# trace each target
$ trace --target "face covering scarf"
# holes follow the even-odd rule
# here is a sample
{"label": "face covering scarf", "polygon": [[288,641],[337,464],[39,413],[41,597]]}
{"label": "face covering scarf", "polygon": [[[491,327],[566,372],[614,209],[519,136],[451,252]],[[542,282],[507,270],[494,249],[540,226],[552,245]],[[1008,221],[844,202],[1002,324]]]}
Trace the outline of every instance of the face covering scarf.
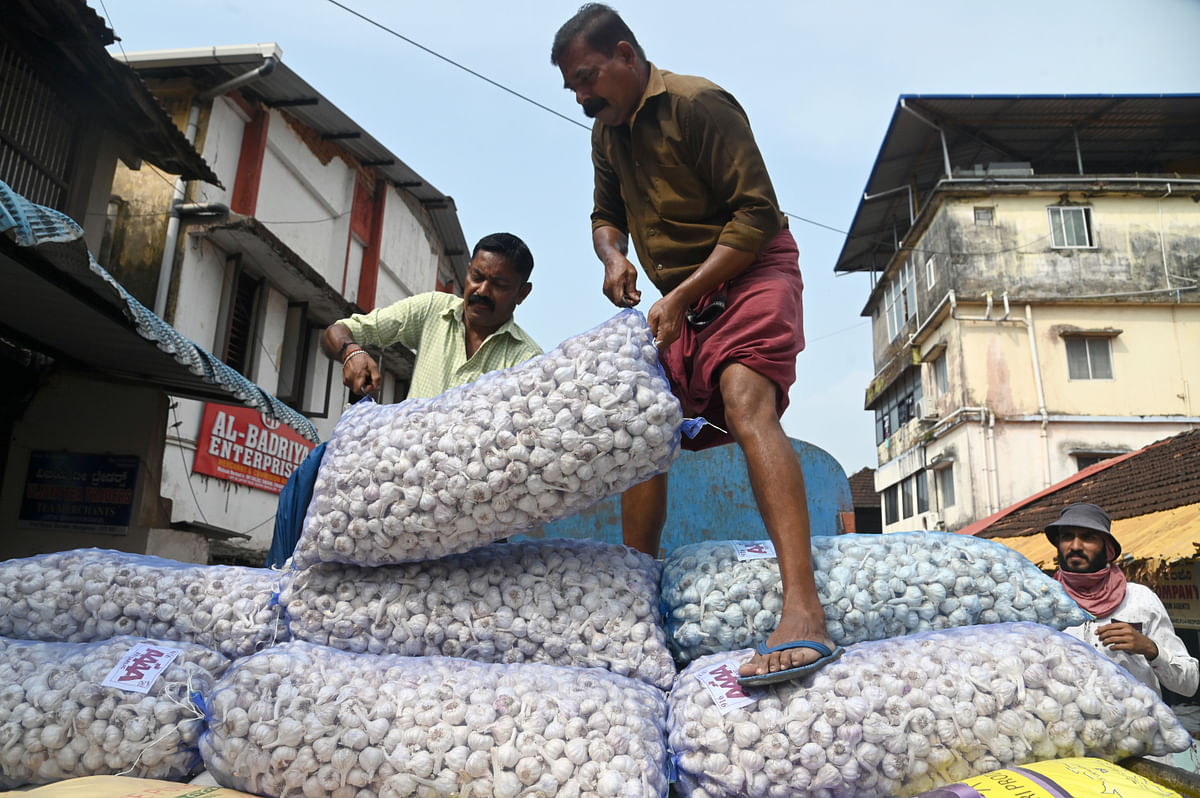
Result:
{"label": "face covering scarf", "polygon": [[1121,603],[1126,593],[1126,577],[1121,569],[1112,561],[1117,554],[1112,544],[1108,543],[1106,547],[1106,557],[1109,561],[1105,568],[1091,573],[1081,573],[1065,571],[1060,568],[1054,573],[1054,578],[1062,584],[1081,607],[1099,618],[1109,617]]}

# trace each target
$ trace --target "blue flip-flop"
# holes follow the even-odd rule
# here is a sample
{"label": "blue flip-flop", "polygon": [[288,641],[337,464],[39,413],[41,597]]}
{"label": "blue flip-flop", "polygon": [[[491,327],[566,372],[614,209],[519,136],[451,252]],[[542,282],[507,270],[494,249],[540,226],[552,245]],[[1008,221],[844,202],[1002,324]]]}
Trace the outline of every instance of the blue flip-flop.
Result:
{"label": "blue flip-flop", "polygon": [[739,676],[738,683],[744,687],[757,687],[792,680],[814,672],[840,657],[845,651],[841,645],[832,649],[820,642],[805,640],[795,640],[772,647],[767,647],[764,642],[757,643],[755,647],[757,654],[762,655],[799,648],[808,648],[817,652],[820,656],[812,662],[791,668],[759,675]]}

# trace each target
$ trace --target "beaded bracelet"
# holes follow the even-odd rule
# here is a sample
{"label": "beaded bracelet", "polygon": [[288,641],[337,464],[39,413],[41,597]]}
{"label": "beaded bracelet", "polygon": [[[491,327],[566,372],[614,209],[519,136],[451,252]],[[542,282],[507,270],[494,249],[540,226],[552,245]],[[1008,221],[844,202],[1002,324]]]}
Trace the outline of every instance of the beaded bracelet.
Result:
{"label": "beaded bracelet", "polygon": [[348,363],[350,359],[351,359],[358,354],[365,354],[366,350],[362,349],[358,349],[346,356],[346,358],[342,362],[344,367]]}

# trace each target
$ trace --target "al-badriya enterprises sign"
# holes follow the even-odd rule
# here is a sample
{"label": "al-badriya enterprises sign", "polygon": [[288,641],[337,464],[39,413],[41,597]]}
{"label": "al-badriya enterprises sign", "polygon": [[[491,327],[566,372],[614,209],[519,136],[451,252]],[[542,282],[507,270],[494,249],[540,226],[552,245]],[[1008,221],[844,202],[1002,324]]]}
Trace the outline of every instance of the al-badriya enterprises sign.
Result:
{"label": "al-badriya enterprises sign", "polygon": [[197,443],[192,472],[211,476],[266,491],[279,493],[292,472],[305,458],[315,445],[287,426],[249,407],[214,404],[206,404]]}

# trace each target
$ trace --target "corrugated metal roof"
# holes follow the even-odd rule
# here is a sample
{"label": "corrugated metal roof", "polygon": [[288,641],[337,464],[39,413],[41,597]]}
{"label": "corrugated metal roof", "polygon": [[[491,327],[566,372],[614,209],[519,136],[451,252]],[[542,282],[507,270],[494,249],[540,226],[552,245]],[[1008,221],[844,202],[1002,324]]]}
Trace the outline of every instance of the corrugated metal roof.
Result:
{"label": "corrugated metal roof", "polygon": [[460,283],[464,282],[471,251],[464,237],[453,199],[429,183],[280,60],[282,52],[276,44],[260,44],[126,53],[122,58],[146,79],[190,78],[202,90],[212,88],[262,65],[267,57],[277,57],[277,63],[273,70],[241,88],[243,94],[285,112],[327,140],[331,140],[362,164],[375,170],[397,187],[412,196],[430,213],[433,224],[444,245],[443,255],[449,258]]}
{"label": "corrugated metal roof", "polygon": [[[1200,176],[1200,95],[901,95],[865,186],[864,195],[884,195],[860,201],[834,271],[846,272],[884,269],[910,227],[909,186],[916,209],[924,208],[934,187],[946,177],[945,158],[949,158],[951,171],[969,170],[973,181],[987,176],[974,176],[974,167],[1010,163],[1028,163],[1036,176],[1080,177],[1076,138],[1084,172],[1088,176]],[[939,130],[945,133],[946,150],[944,155]]]}
{"label": "corrugated metal roof", "polygon": [[115,41],[115,36],[95,11],[80,0],[12,0],[3,6],[3,24],[5,31],[18,33],[14,40],[37,66],[39,76],[70,100],[104,116],[111,128],[129,142],[133,155],[146,160],[170,173],[219,185],[219,180],[135,72],[126,65],[113,60],[104,48]]}
{"label": "corrugated metal roof", "polygon": [[82,229],[66,215],[29,202],[0,181],[0,267],[4,288],[0,293],[0,331],[32,348],[112,378],[143,382],[184,397],[244,404],[284,423],[314,442],[320,438],[309,420],[178,332],[132,297],[111,275],[94,261],[82,242]]}
{"label": "corrugated metal roof", "polygon": [[[1194,558],[1200,550],[1200,502],[1131,518],[1114,520],[1111,533],[1121,542],[1123,551],[1122,561],[1128,563],[1146,563],[1151,570],[1182,560]],[[1047,570],[1056,568],[1056,550],[1043,533],[1039,533],[1017,537],[1004,537],[995,539],[1024,555],[1040,567]]]}

